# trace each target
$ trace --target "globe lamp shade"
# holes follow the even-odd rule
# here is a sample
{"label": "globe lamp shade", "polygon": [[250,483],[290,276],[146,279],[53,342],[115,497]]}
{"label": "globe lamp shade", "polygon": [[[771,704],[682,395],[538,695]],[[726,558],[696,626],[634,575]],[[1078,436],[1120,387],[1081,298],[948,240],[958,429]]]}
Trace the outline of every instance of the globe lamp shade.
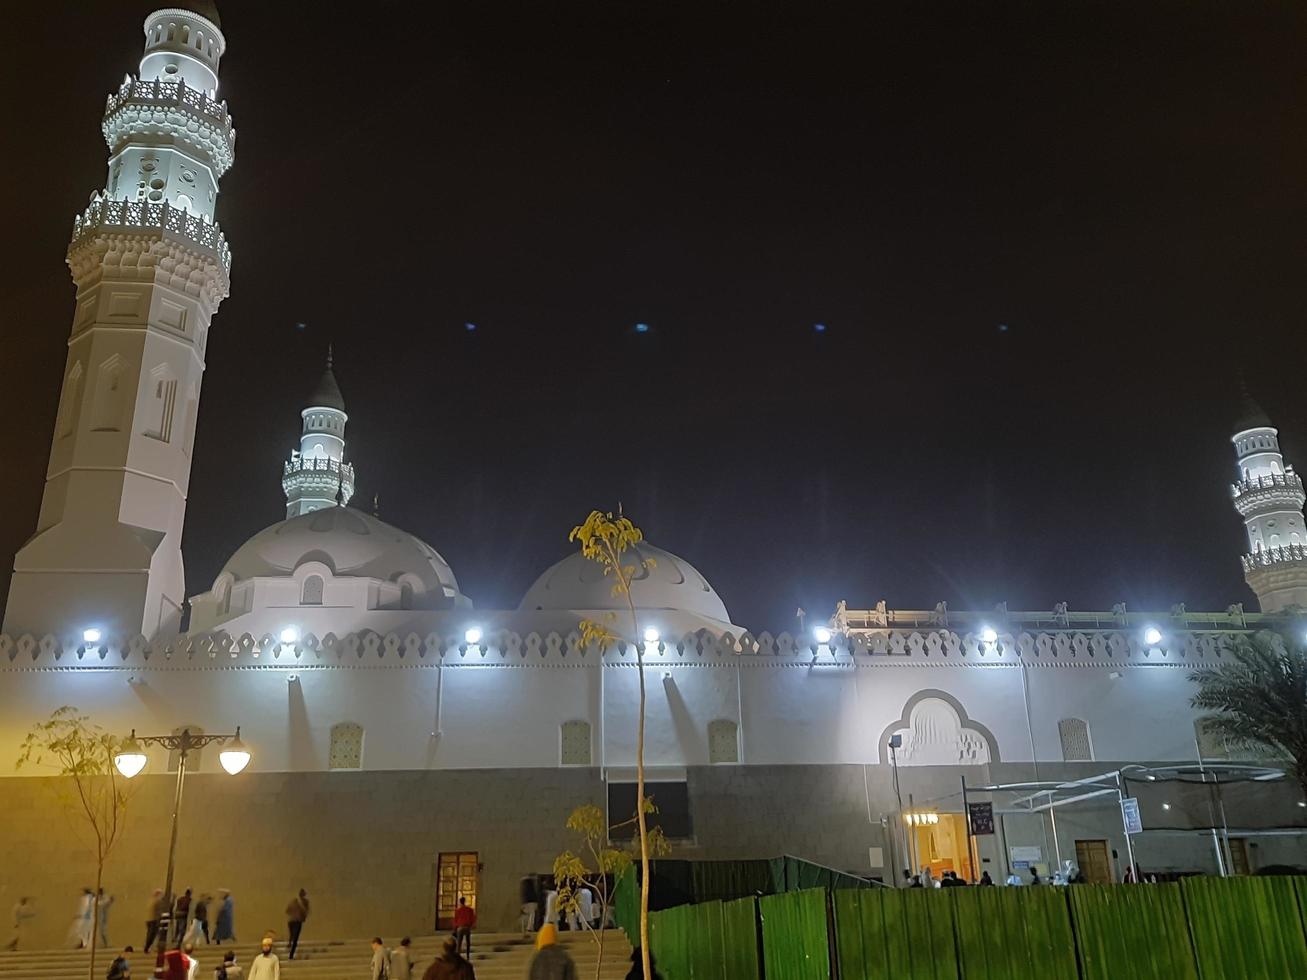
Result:
{"label": "globe lamp shade", "polygon": [[140,773],[147,764],[147,757],[133,736],[124,741],[114,759],[115,766],[122,775],[129,779]]}
{"label": "globe lamp shade", "polygon": [[248,749],[239,737],[239,728],[237,733],[223,748],[219,754],[220,763],[225,771],[231,775],[236,775],[243,771],[249,763],[251,756]]}

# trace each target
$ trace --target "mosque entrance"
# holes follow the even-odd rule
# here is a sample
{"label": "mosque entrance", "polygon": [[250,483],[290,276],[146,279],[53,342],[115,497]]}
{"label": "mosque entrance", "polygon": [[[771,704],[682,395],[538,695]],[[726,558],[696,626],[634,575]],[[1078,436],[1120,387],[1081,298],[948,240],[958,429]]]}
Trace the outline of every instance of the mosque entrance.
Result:
{"label": "mosque entrance", "polygon": [[1104,839],[1079,839],[1075,841],[1076,857],[1076,865],[1090,884],[1112,884],[1114,876],[1108,849],[1108,842]]}
{"label": "mosque entrance", "polygon": [[968,881],[974,881],[978,878],[969,849],[966,823],[963,814],[931,812],[907,815],[911,830],[911,844],[915,861],[914,872],[929,867],[932,877],[940,879],[946,871],[952,871]]}
{"label": "mosque entrance", "polygon": [[453,930],[455,910],[460,897],[465,898],[468,906],[475,910],[477,905],[479,857],[477,852],[441,852],[438,858],[437,881],[437,908],[436,931]]}

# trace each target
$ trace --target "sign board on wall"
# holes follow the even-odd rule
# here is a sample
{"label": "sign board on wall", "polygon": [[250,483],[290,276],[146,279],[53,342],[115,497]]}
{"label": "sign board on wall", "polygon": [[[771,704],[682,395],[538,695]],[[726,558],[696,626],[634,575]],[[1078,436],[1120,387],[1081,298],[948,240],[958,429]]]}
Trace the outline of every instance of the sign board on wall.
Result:
{"label": "sign board on wall", "polygon": [[1014,846],[1010,848],[1012,864],[1018,866],[1027,867],[1031,864],[1042,862],[1042,848],[1037,846]]}
{"label": "sign board on wall", "polygon": [[972,836],[992,835],[995,833],[995,827],[993,807],[992,802],[977,802],[968,804],[969,817]]}
{"label": "sign board on wall", "polygon": [[1121,803],[1121,808],[1123,823],[1126,834],[1131,835],[1141,833],[1143,829],[1142,820],[1138,800],[1134,798],[1122,798]]}

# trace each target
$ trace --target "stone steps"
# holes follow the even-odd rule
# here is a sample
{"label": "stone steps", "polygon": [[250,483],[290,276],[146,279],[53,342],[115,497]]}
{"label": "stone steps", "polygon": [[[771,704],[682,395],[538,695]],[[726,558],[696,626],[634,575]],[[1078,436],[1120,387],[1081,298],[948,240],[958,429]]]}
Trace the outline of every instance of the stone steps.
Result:
{"label": "stone steps", "polygon": [[[356,980],[367,975],[371,954],[369,939],[303,941],[293,962],[284,956],[284,942],[276,946],[284,980]],[[534,938],[517,934],[473,934],[473,962],[478,980],[525,980],[534,950]],[[50,949],[0,953],[0,980],[87,980],[88,951]],[[600,980],[622,980],[629,968],[630,945],[620,929],[606,932],[604,963]],[[228,949],[235,949],[240,964],[247,966],[260,947],[253,943],[242,942],[237,944],[200,946],[196,951],[200,964],[199,980],[207,980]],[[559,940],[575,960],[579,976],[588,980],[593,977],[598,948],[588,934],[562,933]],[[445,934],[415,937],[410,947],[415,976],[419,978],[441,949]],[[153,955],[138,953],[132,956],[133,976],[145,980],[152,976]],[[113,950],[101,950],[97,956],[96,979],[102,978],[115,954]],[[396,941],[388,938],[388,946]]]}

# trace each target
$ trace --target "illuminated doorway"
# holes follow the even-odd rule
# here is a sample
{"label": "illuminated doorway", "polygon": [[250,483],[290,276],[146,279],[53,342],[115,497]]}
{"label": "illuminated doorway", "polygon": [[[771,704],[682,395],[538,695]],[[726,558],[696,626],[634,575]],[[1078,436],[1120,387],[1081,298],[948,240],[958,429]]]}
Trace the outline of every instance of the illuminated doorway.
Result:
{"label": "illuminated doorway", "polygon": [[932,876],[939,880],[947,870],[968,881],[975,881],[977,877],[969,847],[966,821],[963,814],[921,812],[904,814],[911,830],[911,844],[916,863],[914,874],[928,867]]}
{"label": "illuminated doorway", "polygon": [[465,898],[469,907],[475,910],[477,906],[478,878],[478,852],[441,852],[438,859],[436,931],[447,931],[453,928],[454,913],[460,897]]}

